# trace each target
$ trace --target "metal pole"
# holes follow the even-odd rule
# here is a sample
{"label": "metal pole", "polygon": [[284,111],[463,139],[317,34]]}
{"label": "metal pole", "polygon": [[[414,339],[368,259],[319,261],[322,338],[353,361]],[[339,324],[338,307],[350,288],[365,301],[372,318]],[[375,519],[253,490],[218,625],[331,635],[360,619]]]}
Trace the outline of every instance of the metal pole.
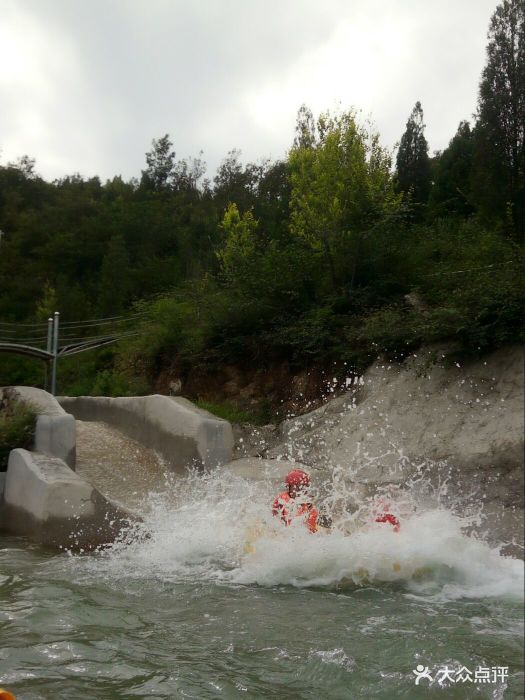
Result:
{"label": "metal pole", "polygon": [[48,321],[47,346],[47,352],[51,353],[52,351],[53,333],[53,318],[49,316]]}
{"label": "metal pole", "polygon": [[[53,329],[53,318],[49,316],[48,321],[47,344],[46,348],[48,353],[52,353]],[[49,390],[49,375],[50,363],[49,359],[46,363],[45,390]]]}
{"label": "metal pole", "polygon": [[51,392],[52,396],[56,394],[56,382],[57,366],[58,346],[59,324],[59,312],[54,312],[53,333],[53,344],[52,351],[53,355],[52,364]]}

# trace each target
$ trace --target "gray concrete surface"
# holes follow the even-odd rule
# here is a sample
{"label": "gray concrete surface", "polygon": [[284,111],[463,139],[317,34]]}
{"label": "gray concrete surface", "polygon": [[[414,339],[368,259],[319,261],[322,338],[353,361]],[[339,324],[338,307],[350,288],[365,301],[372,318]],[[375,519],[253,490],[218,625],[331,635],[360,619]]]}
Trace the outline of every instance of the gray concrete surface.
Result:
{"label": "gray concrete surface", "polygon": [[231,460],[233,447],[233,437],[231,425],[226,421],[218,418],[196,406],[184,398],[159,395],[152,395],[141,397],[58,397],[61,406],[81,421],[101,421],[117,428],[130,437],[159,452],[169,468],[175,471],[179,471],[192,464],[212,469]]}
{"label": "gray concrete surface", "polygon": [[3,392],[8,398],[17,399],[33,406],[38,413],[36,424],[34,449],[38,452],[61,459],[67,463],[71,469],[75,469],[76,455],[76,436],[75,419],[64,410],[53,396],[45,391],[34,387],[15,386],[3,388]]}
{"label": "gray concrete surface", "polygon": [[132,520],[130,514],[106,499],[87,482],[80,477],[58,458],[22,449],[14,449],[10,454],[6,475],[3,506],[0,512],[0,527],[16,535],[23,534],[44,545],[76,549],[89,549],[113,540],[120,530]]}
{"label": "gray concrete surface", "polygon": [[166,468],[158,453],[126,435],[116,428],[102,422],[93,422],[77,421],[77,460],[76,473],[91,484],[101,493],[113,502],[120,504],[126,509],[138,514],[148,512],[157,502],[156,494],[164,492],[166,488]]}
{"label": "gray concrete surface", "polygon": [[251,481],[270,481],[276,484],[283,484],[286,476],[292,469],[303,469],[312,475],[313,469],[300,463],[285,460],[269,459],[265,459],[254,457],[244,457],[227,463],[221,467],[221,471],[226,471],[235,475]]}

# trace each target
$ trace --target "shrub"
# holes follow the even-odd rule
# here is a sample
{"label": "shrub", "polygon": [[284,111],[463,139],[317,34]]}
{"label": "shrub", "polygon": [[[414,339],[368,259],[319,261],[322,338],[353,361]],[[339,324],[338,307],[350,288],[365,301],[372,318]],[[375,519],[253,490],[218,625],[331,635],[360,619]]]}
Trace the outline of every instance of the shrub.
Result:
{"label": "shrub", "polygon": [[6,471],[8,462],[9,454],[12,449],[19,448],[31,449],[34,441],[34,434],[37,414],[33,407],[19,401],[16,401],[0,412],[0,471]]}
{"label": "shrub", "polygon": [[211,413],[232,423],[248,423],[258,425],[263,425],[272,422],[275,418],[269,406],[263,402],[261,405],[251,410],[247,410],[242,408],[230,401],[215,402],[199,400],[195,402],[197,406]]}

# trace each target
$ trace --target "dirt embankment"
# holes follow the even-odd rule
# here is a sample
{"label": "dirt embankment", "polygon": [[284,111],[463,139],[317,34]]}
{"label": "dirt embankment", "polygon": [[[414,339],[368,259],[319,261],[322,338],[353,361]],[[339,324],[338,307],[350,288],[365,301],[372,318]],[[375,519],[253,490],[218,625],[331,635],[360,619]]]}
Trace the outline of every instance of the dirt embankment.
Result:
{"label": "dirt embankment", "polygon": [[286,361],[263,368],[244,367],[235,365],[226,365],[210,372],[194,370],[181,378],[175,366],[160,373],[154,382],[154,391],[165,394],[180,393],[191,400],[201,400],[216,403],[229,402],[250,413],[259,413],[266,414],[276,420],[282,420],[291,415],[296,415],[316,408],[346,389],[348,381],[355,380],[355,375],[342,363],[326,367],[316,366],[299,370],[294,368]]}

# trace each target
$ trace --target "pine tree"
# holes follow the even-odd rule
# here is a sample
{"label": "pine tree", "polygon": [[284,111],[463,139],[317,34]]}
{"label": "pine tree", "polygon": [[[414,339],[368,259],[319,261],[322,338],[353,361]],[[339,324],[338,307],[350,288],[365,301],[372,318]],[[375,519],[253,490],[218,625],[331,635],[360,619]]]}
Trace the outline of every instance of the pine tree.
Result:
{"label": "pine tree", "polygon": [[409,194],[413,203],[423,205],[427,203],[430,190],[431,176],[427,142],[424,133],[423,110],[418,100],[407,122],[405,131],[401,139],[396,161],[397,183],[399,191]]}
{"label": "pine tree", "polygon": [[488,220],[498,220],[506,222],[518,240],[523,240],[525,223],[525,149],[524,142],[525,118],[525,0],[505,0],[497,8],[491,19],[488,32],[487,63],[483,71],[479,87],[478,116],[476,132],[475,167],[475,191],[477,200],[482,212]]}

